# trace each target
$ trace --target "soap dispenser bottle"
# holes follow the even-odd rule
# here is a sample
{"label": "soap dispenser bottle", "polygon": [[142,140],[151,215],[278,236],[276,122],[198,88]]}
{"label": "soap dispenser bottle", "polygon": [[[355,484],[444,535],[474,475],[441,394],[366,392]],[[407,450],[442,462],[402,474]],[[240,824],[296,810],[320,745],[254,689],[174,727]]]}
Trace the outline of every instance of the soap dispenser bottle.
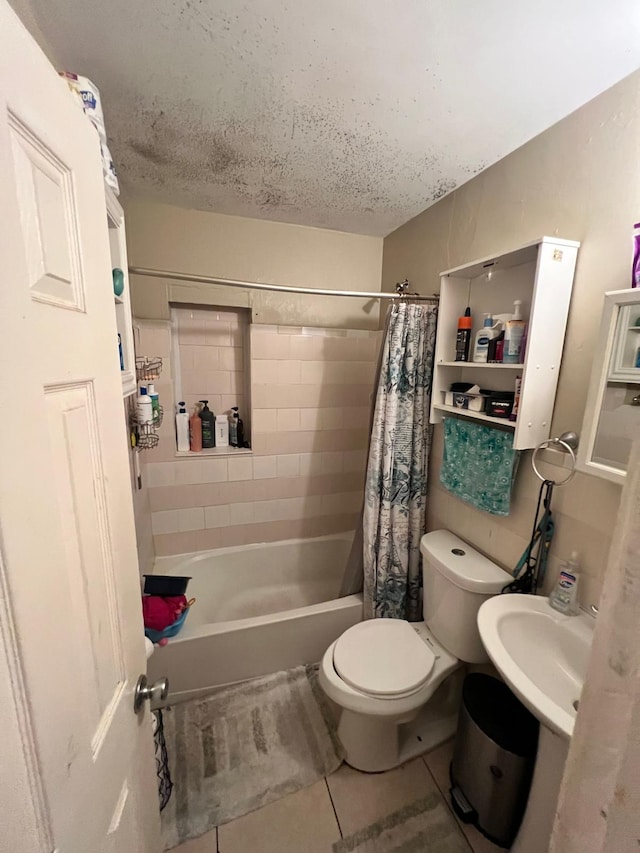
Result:
{"label": "soap dispenser bottle", "polygon": [[577,615],[579,607],[577,598],[579,579],[579,573],[578,554],[575,550],[566,562],[562,564],[560,574],[556,585],[549,598],[549,603],[551,607],[566,615]]}
{"label": "soap dispenser bottle", "polygon": [[202,449],[208,449],[215,447],[215,415],[208,407],[208,400],[201,400],[202,407],[199,413],[199,416],[202,422]]}

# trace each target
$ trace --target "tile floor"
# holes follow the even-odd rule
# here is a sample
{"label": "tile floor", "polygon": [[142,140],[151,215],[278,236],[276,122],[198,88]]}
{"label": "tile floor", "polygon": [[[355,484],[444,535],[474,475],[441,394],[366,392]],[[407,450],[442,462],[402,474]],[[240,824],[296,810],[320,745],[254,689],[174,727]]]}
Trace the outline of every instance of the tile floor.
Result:
{"label": "tile floor", "polygon": [[[440,791],[448,808],[448,770],[453,748],[453,741],[449,741],[431,753],[383,774],[363,774],[343,764],[337,772],[311,786],[224,825],[209,833],[175,848],[171,853],[331,853],[332,844],[396,810],[434,791]],[[458,824],[469,845],[469,853],[498,853],[501,849],[487,840],[474,827]]]}

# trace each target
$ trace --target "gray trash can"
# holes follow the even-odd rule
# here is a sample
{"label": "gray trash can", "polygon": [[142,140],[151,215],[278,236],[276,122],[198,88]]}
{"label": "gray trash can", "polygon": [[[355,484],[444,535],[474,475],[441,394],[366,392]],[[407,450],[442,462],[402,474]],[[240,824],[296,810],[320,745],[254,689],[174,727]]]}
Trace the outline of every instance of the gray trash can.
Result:
{"label": "gray trash can", "polygon": [[509,848],[515,838],[527,803],[537,748],[539,723],[502,681],[482,673],[472,673],[465,678],[453,759],[451,766],[451,799],[454,810],[462,821],[475,824],[484,835],[496,844]]}

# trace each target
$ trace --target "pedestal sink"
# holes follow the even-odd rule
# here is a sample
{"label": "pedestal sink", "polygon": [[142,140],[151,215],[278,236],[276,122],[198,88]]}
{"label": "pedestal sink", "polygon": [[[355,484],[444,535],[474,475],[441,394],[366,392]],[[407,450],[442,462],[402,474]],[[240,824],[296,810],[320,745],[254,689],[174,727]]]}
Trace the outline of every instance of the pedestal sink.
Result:
{"label": "pedestal sink", "polygon": [[588,663],[595,621],[592,617],[582,612],[577,616],[565,616],[551,608],[547,598],[529,595],[506,594],[491,598],[481,606],[478,615],[479,631],[487,653],[509,687],[540,722],[540,734],[533,780],[525,814],[517,837],[511,848],[512,853],[547,853],[562,775]]}

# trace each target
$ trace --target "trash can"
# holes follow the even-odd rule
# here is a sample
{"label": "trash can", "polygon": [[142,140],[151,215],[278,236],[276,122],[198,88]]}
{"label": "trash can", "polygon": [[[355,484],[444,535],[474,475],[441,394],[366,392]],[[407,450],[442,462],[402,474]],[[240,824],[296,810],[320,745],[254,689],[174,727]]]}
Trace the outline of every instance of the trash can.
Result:
{"label": "trash can", "polygon": [[475,824],[484,835],[499,846],[510,847],[517,833],[527,802],[536,755],[539,724],[533,715],[528,711],[503,682],[491,676],[473,672],[465,678],[453,758],[451,766],[451,798],[453,809],[462,821]]}

